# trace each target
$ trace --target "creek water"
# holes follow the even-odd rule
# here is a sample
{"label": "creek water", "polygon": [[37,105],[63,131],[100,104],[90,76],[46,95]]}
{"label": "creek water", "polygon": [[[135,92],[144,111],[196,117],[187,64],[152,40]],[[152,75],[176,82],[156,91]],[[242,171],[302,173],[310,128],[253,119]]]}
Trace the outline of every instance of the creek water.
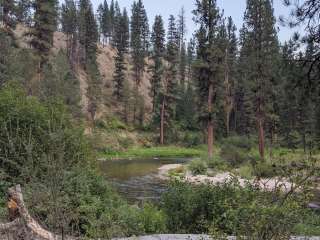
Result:
{"label": "creek water", "polygon": [[132,203],[148,201],[156,202],[160,199],[161,195],[167,188],[167,182],[160,178],[159,173],[159,168],[165,165],[184,163],[190,159],[178,158],[163,158],[159,159],[149,158],[150,159],[114,160],[104,161],[100,163],[100,168],[106,178],[122,196]]}

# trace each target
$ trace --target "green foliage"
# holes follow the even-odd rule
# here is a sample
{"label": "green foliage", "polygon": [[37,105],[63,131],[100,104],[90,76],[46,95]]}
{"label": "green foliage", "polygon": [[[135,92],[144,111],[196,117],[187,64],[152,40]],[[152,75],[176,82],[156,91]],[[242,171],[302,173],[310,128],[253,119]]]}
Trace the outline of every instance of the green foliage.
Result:
{"label": "green foliage", "polygon": [[81,98],[80,93],[80,84],[78,80],[74,74],[70,66],[68,59],[66,55],[63,51],[59,51],[59,53],[54,58],[50,60],[50,64],[46,65],[44,72],[44,79],[41,83],[41,98],[44,99],[56,98],[57,99],[62,99],[65,104],[67,105],[74,116],[81,116],[80,101]]}
{"label": "green foliage", "polygon": [[261,161],[258,162],[258,163],[254,165],[254,175],[261,178],[270,178],[274,177],[279,176],[280,172],[276,165],[273,165],[267,162]]}
{"label": "green foliage", "polygon": [[204,175],[207,171],[207,166],[205,162],[200,159],[195,159],[197,160],[193,160],[189,163],[188,167],[192,174],[195,175]]}
{"label": "green foliage", "polygon": [[246,164],[241,166],[240,166],[238,170],[237,169],[237,173],[238,173],[240,177],[247,179],[252,179],[254,175],[254,171],[252,165],[248,164]]}
{"label": "green foliage", "polygon": [[219,170],[224,171],[229,169],[231,167],[226,162],[225,160],[221,158],[219,154],[214,154],[214,155],[212,159],[208,159],[206,160],[208,167],[215,170]]}
{"label": "green foliage", "polygon": [[294,229],[294,233],[297,235],[310,236],[320,236],[320,216],[319,212],[315,212],[310,210],[306,210],[301,213],[301,218],[300,223],[297,224]]}
{"label": "green foliage", "polygon": [[57,28],[58,8],[58,0],[52,0],[44,1],[36,0],[32,5],[35,11],[33,19],[34,22],[33,27],[28,34],[31,36],[31,44],[36,51],[40,59],[39,66],[42,71],[43,64],[47,61],[49,57],[50,51],[53,45],[53,38],[54,32]]}
{"label": "green foliage", "polygon": [[[23,186],[26,201],[33,216],[37,216],[40,222],[50,229],[59,232],[63,228],[65,233],[72,235],[82,235],[93,238],[139,235],[147,233],[160,232],[165,230],[165,217],[163,213],[150,205],[140,208],[130,206],[117,195],[101,176],[97,175],[89,146],[84,137],[82,130],[74,126],[63,104],[59,103],[41,103],[35,98],[27,97],[18,85],[9,85],[0,91],[0,140],[2,144],[1,151],[0,192],[2,197],[9,186],[19,183]],[[0,216],[4,215],[4,198],[0,198]]]}
{"label": "green foliage", "polygon": [[202,137],[200,133],[199,132],[195,132],[185,131],[184,136],[182,138],[181,142],[182,142],[184,146],[189,147],[194,147],[199,146],[202,142]]}
{"label": "green foliage", "polygon": [[148,50],[149,26],[147,14],[143,4],[142,0],[137,0],[139,1],[134,1],[132,6],[131,25],[130,24],[131,30],[130,45],[132,50],[133,66],[135,81],[136,85],[140,85],[141,80],[143,74],[145,70],[145,57],[147,56]]}
{"label": "green foliage", "polygon": [[[104,121],[104,127],[109,130],[126,130],[128,128],[126,124],[122,122],[119,118],[115,117],[111,117],[107,119],[105,123]],[[99,122],[102,122],[100,119]]]}
{"label": "green foliage", "polygon": [[167,146],[169,147],[158,147],[144,148],[140,148],[136,147],[128,149],[127,151],[117,152],[111,151],[103,155],[108,159],[117,158],[131,158],[140,157],[144,158],[161,157],[193,157],[200,156],[202,152],[202,150],[189,148],[185,148],[172,146]]}
{"label": "green foliage", "polygon": [[246,137],[235,136],[226,139],[222,142],[221,149],[221,157],[229,164],[233,167],[235,167],[250,161],[250,156],[249,154],[251,150],[253,145],[251,140],[250,139]]}
{"label": "green foliage", "polygon": [[12,37],[0,28],[0,86],[1,86],[10,79],[10,71],[9,71],[11,64],[12,66],[11,60],[12,56]]}
{"label": "green foliage", "polygon": [[271,239],[271,235],[275,236],[279,239],[292,235],[296,226],[302,221],[303,202],[298,196],[290,196],[284,201],[283,197],[281,193],[274,195],[270,193],[260,192],[249,186],[245,188],[239,188],[236,183],[226,184],[217,186],[203,185],[196,186],[189,184],[174,181],[171,185],[167,193],[163,194],[162,205],[164,211],[168,216],[168,230],[175,233],[209,233],[215,236],[227,235],[246,236],[252,239]]}
{"label": "green foliage", "polygon": [[149,204],[145,204],[141,210],[140,216],[141,218],[142,223],[144,227],[144,233],[150,234],[153,233],[162,233],[166,232],[166,225],[167,221],[166,216],[163,212],[164,211],[156,209],[153,205]]}

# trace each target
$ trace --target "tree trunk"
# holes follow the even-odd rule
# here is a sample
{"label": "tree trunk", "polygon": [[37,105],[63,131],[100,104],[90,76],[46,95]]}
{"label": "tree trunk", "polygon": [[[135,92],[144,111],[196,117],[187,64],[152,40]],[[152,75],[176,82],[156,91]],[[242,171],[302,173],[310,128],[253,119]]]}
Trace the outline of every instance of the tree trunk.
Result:
{"label": "tree trunk", "polygon": [[[0,239],[11,239],[16,240],[20,239],[31,240],[57,240],[64,239],[62,237],[46,230],[40,226],[40,224],[33,219],[29,213],[29,212],[25,205],[20,185],[15,186],[8,191],[9,195],[9,199],[8,206],[10,214],[14,213],[14,218],[10,223],[2,224],[0,222]],[[64,238],[68,240],[76,238],[67,237]]]}
{"label": "tree trunk", "polygon": [[163,99],[161,107],[161,111],[160,115],[161,113],[160,126],[160,144],[163,145],[164,143],[164,124],[165,118],[164,120],[165,116],[165,97],[163,97]]}
{"label": "tree trunk", "polygon": [[213,103],[212,101],[213,97],[213,85],[211,82],[209,86],[208,103],[208,127],[207,139],[208,147],[208,158],[211,159],[213,158],[213,121],[212,117]]}
{"label": "tree trunk", "polygon": [[234,103],[232,94],[230,81],[229,77],[229,73],[228,54],[228,49],[226,49],[225,58],[225,70],[224,74],[225,80],[225,101],[224,105],[226,117],[225,122],[226,127],[226,131],[227,137],[229,136],[230,132],[230,117],[233,107]]}
{"label": "tree trunk", "polygon": [[264,133],[263,120],[261,116],[259,116],[258,119],[258,123],[259,139],[259,151],[261,159],[264,160],[265,154],[265,144]]}

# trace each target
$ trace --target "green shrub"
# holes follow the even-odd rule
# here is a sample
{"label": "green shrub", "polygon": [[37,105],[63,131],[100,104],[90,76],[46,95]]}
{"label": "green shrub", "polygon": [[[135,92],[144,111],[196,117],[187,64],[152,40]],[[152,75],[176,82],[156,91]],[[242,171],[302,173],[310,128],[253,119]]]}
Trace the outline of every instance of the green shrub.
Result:
{"label": "green shrub", "polygon": [[134,145],[134,142],[131,138],[127,137],[120,137],[118,141],[119,141],[120,146],[125,149],[127,149],[131,146]]}
{"label": "green shrub", "polygon": [[300,212],[303,206],[295,197],[291,195],[284,201],[281,193],[276,196],[270,193],[261,192],[250,186],[241,189],[236,183],[223,184],[218,186],[202,185],[195,186],[191,184],[179,182],[174,182],[162,198],[162,207],[167,215],[168,223],[168,230],[172,233],[208,233],[219,236],[224,235],[248,236],[248,239],[261,239],[261,235],[267,237],[262,239],[287,239],[283,237],[293,235],[294,228],[301,220]]}
{"label": "green shrub", "polygon": [[166,216],[163,212],[163,211],[156,209],[153,205],[149,204],[145,204],[142,209],[140,215],[141,221],[144,227],[144,233],[148,234],[161,233],[162,233],[166,232],[166,223],[167,221]]}
{"label": "green shrub", "polygon": [[182,140],[182,144],[187,147],[192,147],[199,146],[202,142],[202,138],[199,132],[186,132]]}
{"label": "green shrub", "polygon": [[279,170],[276,166],[264,161],[259,161],[258,163],[254,165],[253,170],[255,176],[262,178],[270,178],[274,177],[279,176]]}
{"label": "green shrub", "polygon": [[221,149],[221,157],[229,164],[233,167],[235,167],[239,166],[244,163],[245,163],[251,160],[250,159],[249,154],[253,146],[252,142],[249,138],[245,137],[235,136],[226,139],[222,142]]}
{"label": "green shrub", "polygon": [[247,179],[252,179],[252,178],[254,174],[254,170],[252,166],[253,165],[247,164],[240,166],[239,170],[238,168],[238,173],[240,176],[241,177]]}
{"label": "green shrub", "polygon": [[221,158],[218,154],[215,154],[212,159],[208,159],[207,162],[208,167],[212,169],[217,170],[225,171],[229,169],[229,167],[227,163],[222,159]]}
{"label": "green shrub", "polygon": [[125,124],[117,118],[114,117],[114,118],[109,119],[108,121],[108,125],[110,129],[120,129],[124,130],[128,128],[127,127],[126,124]]}
{"label": "green shrub", "polygon": [[306,236],[320,236],[320,215],[319,211],[318,213],[311,210],[303,210],[301,214],[300,222],[295,226],[294,231],[295,235]]}
{"label": "green shrub", "polygon": [[201,175],[205,174],[207,170],[207,166],[205,162],[206,161],[204,161],[200,159],[195,159],[197,160],[193,160],[189,163],[188,168],[194,176],[195,175]]}

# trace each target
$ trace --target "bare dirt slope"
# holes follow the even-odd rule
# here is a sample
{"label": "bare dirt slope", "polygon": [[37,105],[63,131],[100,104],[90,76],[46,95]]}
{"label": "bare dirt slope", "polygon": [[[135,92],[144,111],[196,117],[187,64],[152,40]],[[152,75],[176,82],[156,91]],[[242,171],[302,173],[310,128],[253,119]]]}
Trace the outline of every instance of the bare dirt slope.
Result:
{"label": "bare dirt slope", "polygon": [[[116,50],[109,45],[98,44],[97,60],[102,80],[101,91],[102,89],[102,100],[97,113],[97,118],[100,118],[108,114],[119,112],[120,108],[119,104],[115,100],[112,95],[113,89],[113,75],[115,67],[114,58],[116,54]],[[88,86],[88,78],[86,72],[79,66],[75,66],[76,75],[80,84],[82,113],[87,114],[88,104],[87,90]],[[151,99],[149,95],[150,83],[151,74],[147,71],[148,67],[146,66],[145,72],[139,88],[140,94],[144,97],[145,107],[145,112],[148,114],[151,110]],[[30,48],[30,38],[27,36],[28,28],[20,24],[16,27],[15,34],[19,47],[24,48]],[[65,50],[67,45],[67,36],[61,32],[56,32],[54,35],[54,46],[52,50],[52,54],[57,54],[61,50]],[[126,57],[127,65],[127,70],[126,75],[130,86],[133,87],[135,83],[134,82],[132,67],[132,61],[129,55]],[[145,63],[150,64],[150,62],[147,58]]]}

